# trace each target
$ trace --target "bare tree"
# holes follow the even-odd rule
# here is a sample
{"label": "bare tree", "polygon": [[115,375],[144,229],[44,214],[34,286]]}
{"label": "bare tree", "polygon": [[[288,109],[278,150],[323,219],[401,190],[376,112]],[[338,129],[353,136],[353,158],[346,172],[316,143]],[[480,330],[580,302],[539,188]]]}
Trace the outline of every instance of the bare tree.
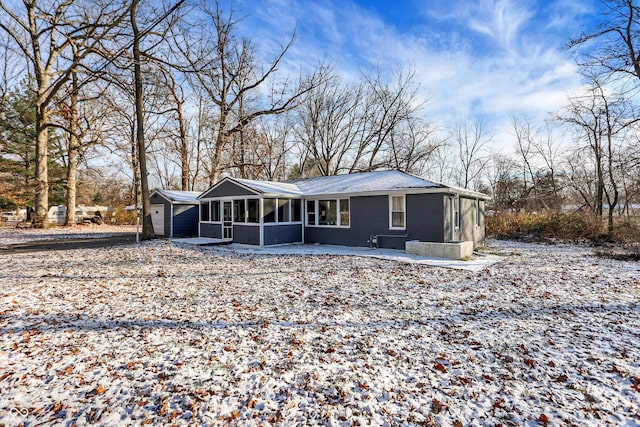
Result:
{"label": "bare tree", "polygon": [[317,86],[322,79],[322,71],[302,79],[296,85],[284,78],[279,84],[278,97],[272,97],[267,104],[260,96],[261,89],[271,80],[275,79],[285,56],[292,45],[295,33],[264,68],[257,59],[257,48],[251,40],[237,37],[236,32],[237,23],[232,12],[225,15],[217,2],[214,9],[202,6],[203,22],[186,22],[180,32],[174,33],[174,47],[180,57],[176,62],[185,62],[189,65],[184,68],[198,84],[215,108],[215,117],[217,124],[215,139],[212,143],[211,168],[208,176],[211,183],[216,182],[225,167],[222,160],[234,134],[239,133],[250,123],[261,116],[281,114],[297,106],[305,94]]}
{"label": "bare tree", "polygon": [[632,0],[600,0],[599,14],[603,16],[602,23],[595,28],[581,34],[570,40],[568,47],[576,49],[582,48],[583,65],[590,68],[595,67],[607,74],[629,76],[635,79],[640,79],[640,7]]}
{"label": "bare tree", "polygon": [[466,189],[471,188],[480,176],[485,165],[489,162],[489,158],[485,152],[486,145],[494,138],[486,132],[484,123],[480,118],[471,123],[463,120],[458,122],[456,126],[450,133],[450,137],[457,149],[459,170],[457,184]]}
{"label": "bare tree", "polygon": [[[110,33],[125,19],[127,9],[121,2],[100,0],[87,3],[62,0],[47,2],[33,0],[22,2],[23,10],[17,10],[4,1],[0,1],[0,29],[10,36],[26,59],[33,73],[36,85],[36,159],[35,224],[42,227],[47,227],[48,195],[49,191],[48,172],[48,141],[52,110],[51,104],[70,79],[73,71],[88,57],[94,54],[101,41],[108,38]],[[77,50],[77,55],[69,55],[70,44],[74,40]]]}
{"label": "bare tree", "polygon": [[615,159],[617,155],[617,139],[630,126],[639,120],[634,118],[635,112],[621,94],[611,94],[597,75],[590,75],[591,88],[585,96],[571,98],[566,114],[560,118],[570,124],[582,129],[582,139],[586,142],[593,160],[595,189],[591,206],[595,214],[602,218],[604,212],[603,208],[605,199],[608,206],[608,233],[612,234],[614,223],[613,215],[619,200],[619,183],[615,172],[616,168]]}

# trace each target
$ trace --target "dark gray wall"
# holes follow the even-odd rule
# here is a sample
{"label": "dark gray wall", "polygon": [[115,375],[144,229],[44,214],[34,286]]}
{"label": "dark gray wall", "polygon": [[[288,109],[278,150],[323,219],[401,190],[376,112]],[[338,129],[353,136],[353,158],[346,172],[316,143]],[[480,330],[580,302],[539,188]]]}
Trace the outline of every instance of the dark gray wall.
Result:
{"label": "dark gray wall", "polygon": [[199,210],[199,204],[188,205],[178,204],[174,204],[173,209],[173,233],[172,237],[186,237],[197,236],[198,232]]}
{"label": "dark gray wall", "polygon": [[200,196],[200,198],[228,197],[239,196],[256,196],[255,193],[230,181],[225,181],[215,188]]}
{"label": "dark gray wall", "polygon": [[444,242],[444,196],[441,194],[411,194],[406,196],[406,215],[408,240],[418,240],[428,242]]}
{"label": "dark gray wall", "polygon": [[264,226],[264,245],[268,245],[288,243],[297,243],[302,242],[302,224],[290,224],[288,225],[270,225]]}
{"label": "dark gray wall", "polygon": [[237,243],[253,245],[260,245],[260,226],[253,226],[233,224],[233,242]]}
{"label": "dark gray wall", "polygon": [[443,207],[443,194],[420,194],[416,195],[408,194],[406,198],[406,230],[389,230],[389,196],[377,196],[351,197],[350,202],[350,228],[310,227],[305,227],[305,243],[311,243],[332,244],[350,246],[369,246],[369,240],[372,235],[378,235],[378,247],[404,249],[406,240],[418,240],[440,242],[444,240]]}
{"label": "dark gray wall", "polygon": [[214,224],[208,223],[204,223],[200,222],[200,237],[218,238],[222,238],[222,226],[220,223]]}

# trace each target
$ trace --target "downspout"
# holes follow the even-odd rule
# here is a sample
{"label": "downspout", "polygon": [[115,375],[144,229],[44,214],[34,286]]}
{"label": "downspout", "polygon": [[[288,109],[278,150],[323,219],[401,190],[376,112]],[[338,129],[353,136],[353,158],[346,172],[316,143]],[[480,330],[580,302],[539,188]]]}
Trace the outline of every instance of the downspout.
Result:
{"label": "downspout", "polygon": [[173,238],[173,229],[174,211],[174,207],[173,203],[170,203],[170,230],[169,237],[172,238]]}
{"label": "downspout", "polygon": [[264,216],[263,202],[264,198],[260,197],[259,202],[259,215],[260,221],[259,219],[260,243],[260,247],[264,246]]}
{"label": "downspout", "polygon": [[455,237],[455,213],[454,200],[455,196],[453,195],[449,195],[449,209],[450,213],[449,218],[450,233],[450,237],[449,241],[452,242],[456,240]]}

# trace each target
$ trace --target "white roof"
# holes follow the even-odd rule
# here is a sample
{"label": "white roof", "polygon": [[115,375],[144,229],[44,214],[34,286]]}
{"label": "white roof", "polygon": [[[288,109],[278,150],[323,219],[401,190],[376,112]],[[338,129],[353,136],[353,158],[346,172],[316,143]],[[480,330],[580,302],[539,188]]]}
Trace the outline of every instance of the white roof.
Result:
{"label": "white roof", "polygon": [[399,171],[376,171],[374,172],[348,174],[296,180],[291,182],[296,185],[305,195],[342,194],[361,193],[412,189],[447,188],[443,185],[412,175]]}
{"label": "white roof", "polygon": [[396,170],[390,171],[378,171],[301,179],[284,182],[261,181],[235,178],[226,178],[259,193],[265,196],[295,196],[302,197],[307,196],[364,194],[398,192],[447,192],[468,195],[481,198],[489,198],[485,194],[446,185]]}
{"label": "white roof", "polygon": [[191,203],[198,204],[197,196],[201,194],[200,192],[190,191],[168,190],[159,189],[161,190],[154,190],[166,199],[173,202],[184,203]]}
{"label": "white roof", "polygon": [[272,194],[302,196],[303,194],[295,184],[278,182],[250,180],[244,179],[234,178],[232,179],[252,189],[261,193]]}

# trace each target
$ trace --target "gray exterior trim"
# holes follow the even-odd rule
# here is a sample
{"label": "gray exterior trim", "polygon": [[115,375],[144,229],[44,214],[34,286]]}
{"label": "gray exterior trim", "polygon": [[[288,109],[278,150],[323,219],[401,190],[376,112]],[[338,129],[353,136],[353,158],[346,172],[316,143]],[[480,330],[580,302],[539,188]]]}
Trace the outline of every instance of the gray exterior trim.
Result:
{"label": "gray exterior trim", "polygon": [[198,197],[198,199],[221,198],[239,196],[260,196],[260,193],[252,190],[228,178],[225,178],[209,190]]}

